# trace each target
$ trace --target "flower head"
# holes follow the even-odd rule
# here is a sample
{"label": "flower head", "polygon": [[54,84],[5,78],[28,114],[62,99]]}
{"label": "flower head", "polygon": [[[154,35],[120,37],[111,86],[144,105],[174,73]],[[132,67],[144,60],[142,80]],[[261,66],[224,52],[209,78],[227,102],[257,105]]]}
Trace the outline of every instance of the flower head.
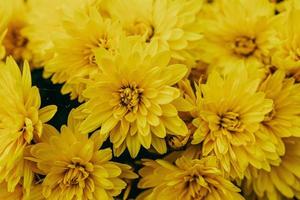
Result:
{"label": "flower head", "polygon": [[280,14],[276,19],[276,26],[278,30],[278,34],[281,41],[280,45],[278,45],[272,57],[273,62],[275,66],[285,71],[287,75],[294,76],[299,81],[300,67],[300,30],[297,25],[299,17],[300,5],[299,8],[295,7],[290,9],[284,13]]}
{"label": "flower head", "polygon": [[161,199],[170,200],[175,199],[198,200],[226,199],[237,200],[241,200],[244,198],[238,193],[239,189],[222,176],[222,172],[218,169],[217,160],[215,157],[211,156],[200,159],[192,159],[183,156],[177,159],[174,164],[164,160],[143,160],[144,167],[139,171],[142,178],[138,184],[138,188],[148,189],[138,197],[138,199],[149,200]]}
{"label": "flower head", "polygon": [[[194,125],[198,127],[194,134],[193,144],[197,144],[203,142],[203,156],[214,154],[221,162],[221,168],[233,178],[239,177],[243,177],[245,170],[249,163],[258,168],[268,168],[268,164],[265,161],[265,153],[261,147],[269,142],[267,136],[261,141],[257,142],[257,131],[265,117],[272,109],[272,100],[266,99],[264,92],[257,92],[259,84],[259,79],[252,79],[248,77],[245,70],[243,70],[223,76],[216,72],[210,74],[206,83],[201,85],[197,90],[198,100],[198,116],[194,121]],[[268,150],[275,152],[275,145]]]}
{"label": "flower head", "polygon": [[272,75],[271,75],[260,85],[259,90],[265,93],[267,98],[273,100],[273,109],[267,115],[262,123],[262,124],[266,129],[274,134],[279,137],[300,136],[300,127],[298,122],[300,122],[300,112],[298,108],[300,108],[300,93],[299,95],[300,88],[300,84],[296,83],[294,79],[290,78],[286,79],[283,71],[277,71]]}
{"label": "flower head", "polygon": [[74,15],[74,11],[84,10],[93,3],[100,1],[100,0],[55,0],[47,1],[49,0],[26,0],[27,11],[26,14],[27,18],[26,19],[27,24],[21,32],[28,38],[28,42],[27,47],[32,54],[32,58],[31,62],[33,63],[35,67],[43,67],[53,56],[56,53],[53,42],[54,38],[61,37],[65,34],[64,23],[67,17],[70,17]]}
{"label": "flower head", "polygon": [[95,80],[89,84],[83,95],[88,99],[86,103],[81,106],[80,116],[86,115],[85,119],[80,128],[82,132],[89,132],[101,127],[100,134],[105,137],[110,136],[110,140],[114,145],[117,155],[121,154],[127,147],[132,157],[136,157],[139,151],[141,145],[147,149],[152,145],[159,153],[166,153],[166,144],[164,139],[167,134],[182,135],[186,135],[188,131],[186,126],[177,113],[176,105],[180,105],[184,101],[180,98],[180,90],[172,86],[183,78],[187,71],[186,66],[178,64],[169,65],[170,56],[168,52],[164,52],[153,55],[139,42],[128,40],[122,40],[122,44],[118,54],[113,57],[105,57],[97,56],[98,64],[102,69],[94,78]]}
{"label": "flower head", "polygon": [[0,110],[0,135],[1,139],[0,146],[0,182],[5,180],[7,183],[9,192],[13,192],[17,184],[21,182],[28,193],[32,182],[33,174],[29,162],[24,159],[24,156],[30,144],[41,137],[43,132],[43,124],[51,119],[54,115],[56,111],[56,106],[47,106],[40,109],[41,103],[38,88],[31,86],[31,78],[29,65],[25,61],[22,74],[12,57],[8,57],[5,65],[1,66],[0,73],[0,97],[1,101]]}
{"label": "flower head", "polygon": [[80,199],[111,200],[120,194],[127,184],[122,178],[127,179],[136,178],[136,174],[132,173],[130,166],[109,161],[112,159],[112,153],[110,149],[98,150],[103,141],[96,136],[89,138],[87,134],[81,134],[77,132],[80,121],[74,119],[72,110],[66,126],[62,126],[60,135],[54,128],[48,130],[48,138],[32,147],[31,152],[33,156],[33,160],[37,162],[37,166],[45,176],[42,184],[43,188],[43,194],[46,199]]}
{"label": "flower head", "polygon": [[38,184],[34,184],[31,186],[31,190],[29,196],[24,190],[24,189],[21,184],[18,184],[13,192],[8,192],[7,189],[7,183],[3,182],[1,183],[0,184],[0,199],[11,200],[9,199],[18,200],[45,200],[41,192],[42,187]]}
{"label": "flower head", "polygon": [[262,68],[266,65],[269,64],[271,52],[278,43],[279,42],[272,24],[274,13],[273,5],[267,0],[255,0],[251,1],[245,0],[225,0],[216,2],[217,9],[213,10],[214,14],[206,19],[202,21],[203,26],[204,38],[200,45],[201,53],[200,58],[206,62],[214,64],[213,66],[217,67],[226,72],[231,71],[242,65],[246,66],[250,75],[257,76],[263,76],[266,71]]}
{"label": "flower head", "polygon": [[[23,31],[27,24],[27,15],[26,8],[27,10],[26,3],[22,0],[12,0],[10,1],[5,1],[2,3],[4,7],[0,9],[0,15],[1,19],[0,23],[0,40],[5,51],[3,51],[5,56],[12,56],[18,63],[22,63],[25,59],[30,61],[32,57],[31,53],[28,48],[28,38],[24,35]],[[1,31],[5,31],[3,34]],[[1,54],[1,49],[0,53]]]}
{"label": "flower head", "polygon": [[88,79],[99,70],[95,59],[95,55],[94,51],[97,49],[103,49],[108,54],[114,54],[117,48],[119,38],[122,34],[122,31],[117,22],[113,22],[107,18],[103,18],[98,11],[95,6],[89,6],[87,9],[86,7],[79,9],[80,8],[73,10],[74,14],[70,17],[64,16],[63,27],[63,34],[53,38],[54,45],[52,50],[56,55],[46,63],[45,70],[45,75],[48,76],[53,75],[51,80],[55,83],[64,83],[62,90],[63,94],[71,93],[71,100],[79,97],[79,101],[83,101],[82,92],[85,88],[86,85],[84,79]]}
{"label": "flower head", "polygon": [[[120,21],[124,30],[127,35],[134,35],[142,37],[145,43],[154,43],[157,50],[160,51],[170,50],[172,58],[184,61],[192,61],[194,60],[193,56],[195,47],[197,43],[202,37],[199,30],[199,26],[197,26],[197,14],[202,6],[201,1],[193,0],[189,1],[173,0],[162,0],[158,1],[154,0],[144,0],[146,1],[132,0],[128,1],[116,0],[111,2],[109,9],[112,19]],[[131,13],[127,13],[129,9]]]}
{"label": "flower head", "polygon": [[252,191],[258,196],[258,199],[267,199],[272,200],[285,199],[300,198],[300,170],[299,166],[300,158],[300,152],[299,147],[300,143],[300,139],[296,137],[291,137],[287,138],[284,138],[283,141],[285,148],[285,155],[281,156],[280,163],[272,166],[270,171],[260,170],[252,170],[251,173],[252,176],[248,179],[246,185],[245,190],[246,194]]}

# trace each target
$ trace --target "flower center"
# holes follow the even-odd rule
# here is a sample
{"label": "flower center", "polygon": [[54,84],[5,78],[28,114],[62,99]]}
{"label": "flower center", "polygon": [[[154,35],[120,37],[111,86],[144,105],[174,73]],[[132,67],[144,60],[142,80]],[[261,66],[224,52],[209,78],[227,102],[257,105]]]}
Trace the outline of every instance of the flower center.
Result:
{"label": "flower center", "polygon": [[298,61],[300,61],[300,48],[296,48],[296,49],[289,51],[289,53],[288,57],[297,62]]}
{"label": "flower center", "polygon": [[185,184],[185,186],[189,195],[189,196],[193,197],[190,199],[200,200],[205,199],[205,198],[209,192],[208,188],[208,184],[198,171],[184,178]]}
{"label": "flower center", "polygon": [[229,131],[236,132],[242,132],[244,128],[241,121],[240,122],[240,118],[239,114],[232,112],[226,112],[226,113],[220,116],[220,120],[219,122],[220,128],[225,129]]}
{"label": "flower center", "polygon": [[271,112],[270,111],[267,115],[266,114],[264,119],[263,122],[268,122],[272,120],[276,115],[276,112],[274,108],[273,108]]}
{"label": "flower center", "polygon": [[26,142],[29,143],[30,143],[33,138],[33,135],[34,127],[32,122],[31,119],[27,118],[25,118],[24,123],[24,125],[21,131],[23,132],[23,136]]}
{"label": "flower center", "polygon": [[68,169],[66,170],[62,183],[67,186],[76,185],[83,186],[84,188],[85,183],[84,185],[85,180],[89,177],[89,172],[93,170],[93,165],[90,163],[85,164],[81,164],[80,160],[76,159],[73,159],[72,163],[67,166]]}
{"label": "flower center", "polygon": [[128,85],[121,87],[118,92],[119,92],[120,100],[120,105],[126,107],[128,110],[133,111],[131,110],[136,110],[141,98],[142,92],[143,94],[143,89],[139,88],[136,84],[130,84],[132,85]]}
{"label": "flower center", "polygon": [[21,132],[21,136],[29,145],[32,141],[34,136],[36,136],[41,137],[42,131],[43,126],[41,120],[38,119],[38,111],[33,109],[30,109],[30,118],[29,116],[25,116],[24,120],[19,130],[20,134]]}
{"label": "flower center", "polygon": [[96,59],[95,55],[93,51],[98,48],[103,48],[107,50],[107,51],[114,52],[114,50],[111,45],[111,40],[108,36],[107,34],[103,34],[97,41],[90,44],[85,44],[86,48],[83,50],[84,58],[89,64],[93,66],[97,65],[96,63]]}
{"label": "flower center", "polygon": [[252,55],[255,51],[257,47],[256,44],[255,38],[251,38],[246,36],[240,36],[235,39],[233,49],[234,53],[240,56],[247,57]]}
{"label": "flower center", "polygon": [[6,52],[6,56],[10,55],[14,57],[14,58],[17,62],[21,62],[23,60],[24,50],[25,49],[27,44],[28,44],[28,39],[22,35],[21,31],[24,26],[22,23],[16,23],[18,22],[14,23],[11,23],[8,28],[7,32],[3,40],[3,44],[5,48]]}
{"label": "flower center", "polygon": [[137,20],[130,26],[126,28],[126,31],[128,35],[139,35],[143,37],[144,37],[146,42],[150,42],[153,37],[155,32],[154,31],[154,27],[151,25],[149,23],[138,20]]}

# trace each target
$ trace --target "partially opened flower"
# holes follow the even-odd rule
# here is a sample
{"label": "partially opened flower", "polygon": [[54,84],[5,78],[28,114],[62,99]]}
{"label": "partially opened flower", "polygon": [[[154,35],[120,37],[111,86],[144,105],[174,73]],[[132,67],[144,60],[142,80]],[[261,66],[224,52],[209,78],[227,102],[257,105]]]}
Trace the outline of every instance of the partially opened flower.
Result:
{"label": "partially opened flower", "polygon": [[103,141],[96,135],[89,139],[87,134],[81,134],[77,131],[80,121],[74,119],[72,112],[69,116],[67,126],[62,126],[60,135],[53,127],[47,134],[49,136],[41,142],[32,147],[31,152],[33,156],[32,160],[36,162],[38,168],[45,177],[42,184],[43,190],[43,194],[46,199],[51,199],[56,200],[65,199],[70,200],[75,199],[90,200],[111,200],[120,194],[122,190],[126,188],[127,183],[123,179],[130,179],[137,178],[136,174],[132,172],[130,166],[123,164],[116,163],[111,161],[112,157],[112,152],[110,148],[98,150]]}
{"label": "partially opened flower", "polygon": [[150,160],[146,159],[142,161],[144,166],[139,172],[142,177],[138,184],[138,188],[149,189],[139,195],[138,200],[155,200],[159,199],[170,200],[176,199],[177,200],[213,200],[217,199],[240,200],[244,199],[239,193],[240,189],[235,186],[228,180],[223,177],[221,170],[218,169],[217,159],[212,156],[200,159],[191,159],[183,156],[177,159],[174,164],[164,160]]}
{"label": "partially opened flower", "polygon": [[184,122],[179,118],[176,106],[185,107],[181,104],[185,101],[180,96],[180,91],[173,86],[185,76],[187,69],[184,65],[179,64],[169,65],[170,56],[169,52],[164,52],[157,54],[152,54],[151,48],[148,49],[138,41],[134,41],[132,45],[130,40],[122,40],[122,44],[117,56],[102,58],[100,53],[97,60],[102,71],[97,74],[82,95],[88,99],[87,102],[80,107],[81,111],[78,117],[87,116],[79,129],[84,132],[89,132],[101,127],[100,134],[104,137],[110,136],[110,140],[114,145],[116,155],[120,155],[127,147],[132,157],[136,157],[140,149],[141,145],[147,149],[152,146],[160,153],[166,153],[166,147],[165,138],[167,134],[178,135],[185,135],[189,132]]}
{"label": "partially opened flower", "polygon": [[24,154],[28,147],[43,135],[43,124],[49,121],[54,115],[56,111],[56,106],[47,106],[40,109],[41,101],[38,88],[31,86],[31,81],[30,68],[27,62],[24,64],[22,73],[12,57],[9,57],[4,65],[0,69],[0,98],[1,102],[0,107],[0,176],[0,182],[7,181],[8,191],[13,192],[18,183],[21,183],[26,191],[29,192],[33,177],[32,170],[28,161],[24,160]]}
{"label": "partially opened flower", "polygon": [[[266,153],[261,147],[270,143],[268,137],[261,137],[262,140],[257,141],[258,135],[257,131],[265,117],[272,109],[272,100],[266,99],[264,92],[257,92],[260,81],[256,79],[249,78],[245,70],[238,70],[222,77],[218,72],[213,72],[209,75],[206,84],[201,84],[197,90],[198,100],[198,117],[194,120],[194,124],[198,127],[194,134],[193,144],[203,143],[202,150],[204,156],[209,155],[215,155],[221,162],[221,167],[231,178],[243,177],[246,167],[250,164],[257,168],[269,168],[266,158]],[[276,152],[276,147],[271,145],[268,151]]]}

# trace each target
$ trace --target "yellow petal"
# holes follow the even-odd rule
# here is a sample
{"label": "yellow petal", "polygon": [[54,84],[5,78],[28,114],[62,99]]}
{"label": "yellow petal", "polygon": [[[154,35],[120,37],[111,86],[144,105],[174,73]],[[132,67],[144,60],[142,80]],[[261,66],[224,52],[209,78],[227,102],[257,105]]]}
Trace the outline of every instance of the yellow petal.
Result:
{"label": "yellow petal", "polygon": [[134,136],[132,136],[128,135],[126,139],[126,144],[130,154],[132,158],[135,158],[139,152],[140,148],[141,145],[139,141],[138,136],[136,133]]}
{"label": "yellow petal", "polygon": [[43,123],[47,122],[54,116],[57,111],[57,107],[55,105],[51,105],[49,106],[43,107],[43,108],[39,110],[39,118]]}

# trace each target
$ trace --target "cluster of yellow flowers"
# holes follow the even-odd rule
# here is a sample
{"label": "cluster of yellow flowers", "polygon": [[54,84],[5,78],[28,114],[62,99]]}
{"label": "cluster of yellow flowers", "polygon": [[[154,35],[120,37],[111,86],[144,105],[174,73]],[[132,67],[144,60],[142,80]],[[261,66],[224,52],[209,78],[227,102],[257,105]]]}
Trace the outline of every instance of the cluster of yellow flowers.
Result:
{"label": "cluster of yellow flowers", "polygon": [[[277,1],[273,0],[63,0],[0,0],[0,200],[103,200],[122,199],[155,200],[269,200],[300,199],[300,0]],[[45,106],[38,87],[33,86],[31,74],[42,68],[44,79],[51,79],[53,84],[62,84],[61,93],[70,95],[70,100],[76,100],[81,104],[70,112],[66,124],[61,124],[60,132],[49,122],[55,115],[58,108],[54,105]]]}

